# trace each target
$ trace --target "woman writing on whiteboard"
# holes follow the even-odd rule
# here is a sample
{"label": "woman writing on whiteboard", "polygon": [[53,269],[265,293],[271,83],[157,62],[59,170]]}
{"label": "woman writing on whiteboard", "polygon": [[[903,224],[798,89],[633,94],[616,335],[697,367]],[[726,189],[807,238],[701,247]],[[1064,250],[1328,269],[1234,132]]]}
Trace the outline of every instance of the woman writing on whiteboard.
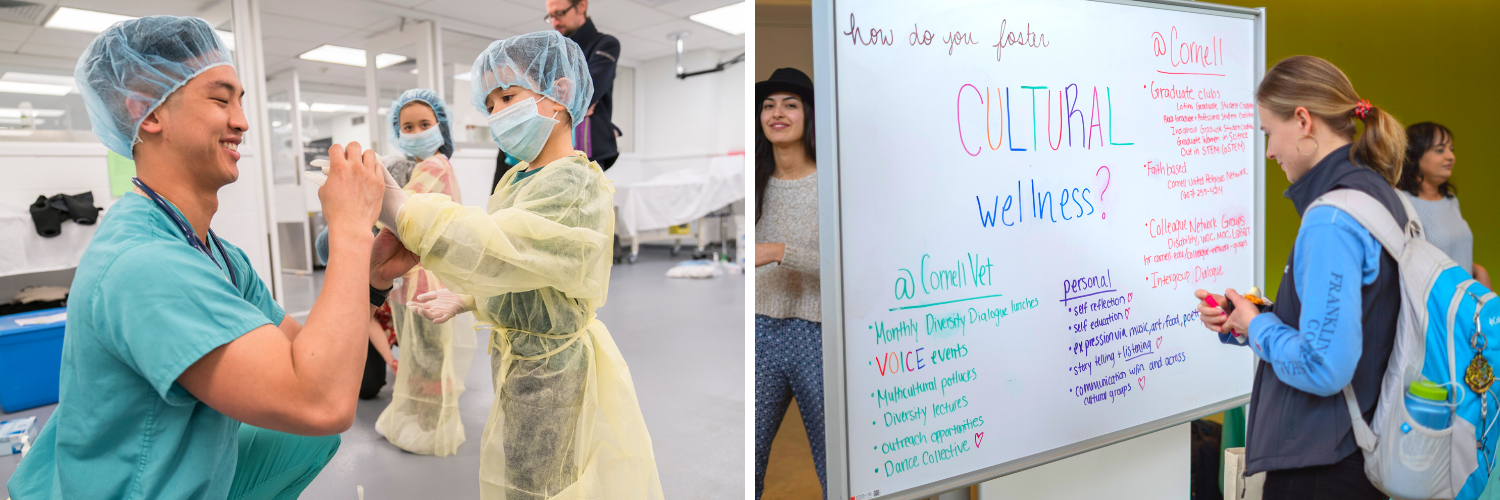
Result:
{"label": "woman writing on whiteboard", "polygon": [[1406,128],[1408,140],[1403,170],[1398,184],[1399,192],[1411,202],[1422,224],[1424,238],[1439,248],[1488,289],[1491,284],[1487,269],[1473,261],[1473,232],[1461,214],[1455,188],[1450,181],[1455,161],[1453,134],[1447,127],[1433,122],[1422,122]]}
{"label": "woman writing on whiteboard", "polygon": [[818,476],[826,497],[822,365],[821,310],[817,186],[815,156],[812,81],[802,72],[789,67],[776,70],[768,80],[756,83],[756,100],[760,105],[759,125],[756,129],[755,172],[756,219],[755,412],[755,497],[760,499],[771,445],[793,398],[797,400]]}
{"label": "woman writing on whiteboard", "polygon": [[[1342,71],[1324,59],[1297,55],[1276,63],[1266,74],[1255,95],[1262,129],[1267,135],[1266,157],[1276,161],[1292,183],[1286,193],[1302,220],[1271,311],[1259,314],[1256,306],[1230,288],[1219,296],[1198,289],[1200,319],[1226,343],[1249,346],[1259,359],[1248,417],[1245,475],[1266,472],[1265,499],[1388,499],[1366,479],[1363,455],[1356,446],[1349,412],[1340,389],[1351,384],[1366,421],[1373,417],[1384,372],[1394,344],[1396,320],[1401,301],[1396,261],[1384,252],[1376,239],[1347,213],[1331,207],[1306,208],[1319,196],[1334,189],[1356,189],[1378,199],[1402,226],[1407,217],[1393,186],[1401,176],[1406,140],[1403,129],[1392,116],[1360,97]],[[1227,300],[1236,307],[1227,316],[1219,306]],[[1363,122],[1365,131],[1355,140],[1356,120]]]}

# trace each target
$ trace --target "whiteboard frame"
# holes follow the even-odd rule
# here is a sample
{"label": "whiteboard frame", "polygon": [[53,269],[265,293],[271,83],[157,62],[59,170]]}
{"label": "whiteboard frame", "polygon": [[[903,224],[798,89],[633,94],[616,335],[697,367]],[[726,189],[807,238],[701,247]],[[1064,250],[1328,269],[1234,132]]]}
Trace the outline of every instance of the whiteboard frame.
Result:
{"label": "whiteboard frame", "polygon": [[[850,496],[846,386],[845,374],[842,248],[837,77],[837,51],[834,0],[822,0],[813,2],[812,11],[815,93],[822,103],[814,121],[821,137],[816,146],[819,206],[825,421],[826,499],[842,499]],[[1249,392],[1167,417],[981,469],[904,490],[881,494],[878,498],[899,500],[926,498],[1046,464],[1250,403]],[[1255,49],[1252,89],[1262,80],[1266,66],[1265,8],[1249,8],[1181,0],[1089,0],[1099,2],[1254,20]],[[1255,231],[1254,282],[1265,288],[1265,140],[1259,133],[1258,112],[1254,119],[1254,149]],[[1253,377],[1254,360],[1245,373]]]}

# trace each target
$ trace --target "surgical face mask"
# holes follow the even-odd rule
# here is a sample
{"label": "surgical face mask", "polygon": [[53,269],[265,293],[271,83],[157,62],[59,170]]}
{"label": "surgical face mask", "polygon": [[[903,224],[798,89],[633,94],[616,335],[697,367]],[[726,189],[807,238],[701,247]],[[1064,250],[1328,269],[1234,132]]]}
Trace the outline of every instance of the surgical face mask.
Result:
{"label": "surgical face mask", "polygon": [[409,155],[420,159],[424,159],[434,154],[443,144],[443,138],[440,131],[440,125],[435,124],[425,131],[413,133],[401,133],[398,139],[398,146]]}
{"label": "surgical face mask", "polygon": [[531,97],[492,114],[487,118],[494,139],[505,152],[523,161],[530,162],[538,156],[553,128],[558,122],[555,114],[551,118],[540,115],[537,111],[537,98]]}

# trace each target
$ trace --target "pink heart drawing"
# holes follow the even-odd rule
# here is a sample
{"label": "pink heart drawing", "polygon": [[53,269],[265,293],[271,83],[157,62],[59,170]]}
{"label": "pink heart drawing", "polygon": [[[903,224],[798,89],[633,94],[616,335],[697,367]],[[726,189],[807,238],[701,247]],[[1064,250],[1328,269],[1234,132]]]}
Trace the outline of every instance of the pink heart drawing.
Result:
{"label": "pink heart drawing", "polygon": [[984,436],[984,432],[976,433],[974,439],[976,448],[980,447],[980,445]]}
{"label": "pink heart drawing", "polygon": [[1138,378],[1138,384],[1142,389],[1143,390],[1144,389],[1143,382],[1144,378],[1143,376]]}
{"label": "pink heart drawing", "polygon": [[1156,340],[1156,348],[1159,350],[1162,344],[1162,337],[1158,337]]}

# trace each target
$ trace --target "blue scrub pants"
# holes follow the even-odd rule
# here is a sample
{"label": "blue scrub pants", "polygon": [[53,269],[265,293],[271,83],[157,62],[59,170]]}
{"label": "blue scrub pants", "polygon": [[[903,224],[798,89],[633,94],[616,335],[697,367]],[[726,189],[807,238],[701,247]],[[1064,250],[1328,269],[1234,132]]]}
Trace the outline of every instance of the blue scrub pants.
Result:
{"label": "blue scrub pants", "polygon": [[340,435],[312,437],[300,436],[241,424],[238,436],[238,460],[228,500],[289,500],[297,498],[334,456],[341,443]]}

